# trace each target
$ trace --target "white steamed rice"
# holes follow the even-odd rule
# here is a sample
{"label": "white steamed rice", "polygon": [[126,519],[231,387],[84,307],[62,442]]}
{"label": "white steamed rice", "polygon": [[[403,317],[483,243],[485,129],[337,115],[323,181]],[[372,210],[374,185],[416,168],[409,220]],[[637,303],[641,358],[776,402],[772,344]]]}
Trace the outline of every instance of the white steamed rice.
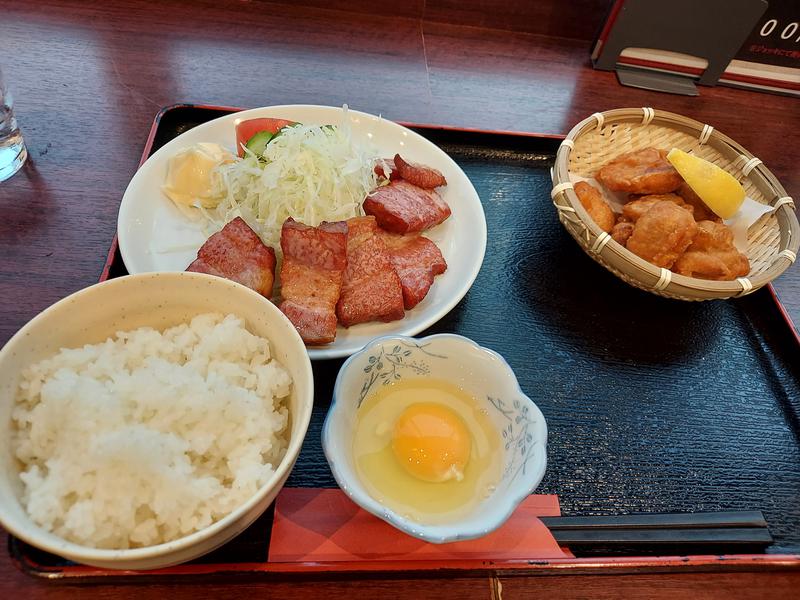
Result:
{"label": "white steamed rice", "polygon": [[120,333],[102,343],[62,351],[23,372],[13,416],[15,428],[12,439],[15,455],[22,462],[23,504],[35,523],[63,538],[86,546],[120,549],[153,545],[179,538],[212,524],[245,502],[270,478],[287,449],[288,410],[281,400],[290,393],[291,377],[277,361],[271,358],[268,341],[246,331],[243,320],[232,315],[204,314],[162,333],[148,327]]}

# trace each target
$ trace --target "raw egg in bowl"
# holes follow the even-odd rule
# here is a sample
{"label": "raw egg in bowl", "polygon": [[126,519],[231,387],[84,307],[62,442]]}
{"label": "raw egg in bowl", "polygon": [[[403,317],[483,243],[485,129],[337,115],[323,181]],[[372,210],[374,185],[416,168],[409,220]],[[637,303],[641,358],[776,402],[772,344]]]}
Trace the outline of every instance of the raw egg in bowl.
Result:
{"label": "raw egg in bowl", "polygon": [[534,402],[523,393],[509,364],[498,354],[460,335],[441,334],[419,339],[402,336],[376,338],[342,365],[336,381],[332,403],[323,429],[322,440],[325,454],[337,483],[352,500],[366,510],[412,536],[437,544],[481,537],[502,526],[517,506],[539,485],[546,468],[547,427],[543,415]]}

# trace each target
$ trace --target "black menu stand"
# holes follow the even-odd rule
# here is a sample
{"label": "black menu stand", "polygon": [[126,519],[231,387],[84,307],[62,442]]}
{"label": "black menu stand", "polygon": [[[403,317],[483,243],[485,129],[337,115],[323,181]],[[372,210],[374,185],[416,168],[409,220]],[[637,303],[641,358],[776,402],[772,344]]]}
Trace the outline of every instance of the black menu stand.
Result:
{"label": "black menu stand", "polygon": [[594,63],[595,68],[603,70],[616,70],[620,84],[685,95],[699,95],[694,83],[690,77],[627,66],[618,66],[619,55],[627,48],[642,48],[671,51],[706,59],[709,63],[697,82],[702,85],[714,86],[768,6],[767,0],[630,0],[622,0],[622,4]]}

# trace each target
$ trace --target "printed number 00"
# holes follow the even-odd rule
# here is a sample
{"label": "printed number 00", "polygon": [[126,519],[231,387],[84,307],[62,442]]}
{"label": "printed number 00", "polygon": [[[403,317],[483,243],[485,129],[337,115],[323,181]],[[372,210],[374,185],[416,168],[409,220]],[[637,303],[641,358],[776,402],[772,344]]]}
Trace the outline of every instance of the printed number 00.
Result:
{"label": "printed number 00", "polygon": [[[759,33],[760,37],[767,37],[774,31],[778,24],[777,19],[770,19],[764,23]],[[797,22],[790,22],[783,30],[780,35],[781,39],[785,40],[790,38],[797,32],[800,27]],[[800,36],[799,38],[795,41],[800,41]]]}

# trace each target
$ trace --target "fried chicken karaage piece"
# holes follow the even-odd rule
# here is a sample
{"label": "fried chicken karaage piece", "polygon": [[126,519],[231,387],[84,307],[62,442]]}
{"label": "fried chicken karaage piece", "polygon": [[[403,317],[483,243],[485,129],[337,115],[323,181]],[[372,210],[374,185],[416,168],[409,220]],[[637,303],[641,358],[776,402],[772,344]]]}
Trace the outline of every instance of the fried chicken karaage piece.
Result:
{"label": "fried chicken karaage piece", "polygon": [[637,220],[632,234],[627,243],[627,248],[642,258],[660,267],[670,268],[692,242],[697,233],[698,227],[689,211],[682,208],[673,202],[663,200],[658,202],[647,211]]}
{"label": "fried chicken karaage piece", "polygon": [[610,233],[613,240],[625,247],[634,229],[634,224],[628,221],[618,221],[614,226]]}
{"label": "fried chicken karaage piece", "polygon": [[679,257],[675,262],[672,269],[676,273],[687,276],[715,280],[731,280],[748,275],[750,267],[748,258],[738,251],[733,242],[733,233],[726,225],[708,220],[704,220],[697,223],[698,229],[695,238],[684,254]]}
{"label": "fried chicken karaage piece", "polygon": [[663,194],[672,192],[680,186],[683,180],[678,173],[666,159],[667,152],[654,148],[646,148],[642,150],[625,154],[608,163],[599,170],[596,175],[597,180],[610,190],[626,192],[636,194]]}
{"label": "fried chicken karaage piece", "polygon": [[574,184],[574,189],[581,203],[589,215],[602,230],[608,233],[613,228],[615,221],[614,213],[598,189],[588,183],[582,181]]}
{"label": "fried chicken karaage piece", "polygon": [[646,212],[656,204],[661,201],[670,201],[693,214],[693,207],[685,202],[679,195],[671,194],[658,194],[642,196],[625,204],[622,210],[625,217],[634,223]]}
{"label": "fried chicken karaage piece", "polygon": [[711,210],[686,182],[683,182],[676,192],[685,202],[694,207],[694,216],[696,221],[713,221],[717,223],[722,223],[722,219]]}

